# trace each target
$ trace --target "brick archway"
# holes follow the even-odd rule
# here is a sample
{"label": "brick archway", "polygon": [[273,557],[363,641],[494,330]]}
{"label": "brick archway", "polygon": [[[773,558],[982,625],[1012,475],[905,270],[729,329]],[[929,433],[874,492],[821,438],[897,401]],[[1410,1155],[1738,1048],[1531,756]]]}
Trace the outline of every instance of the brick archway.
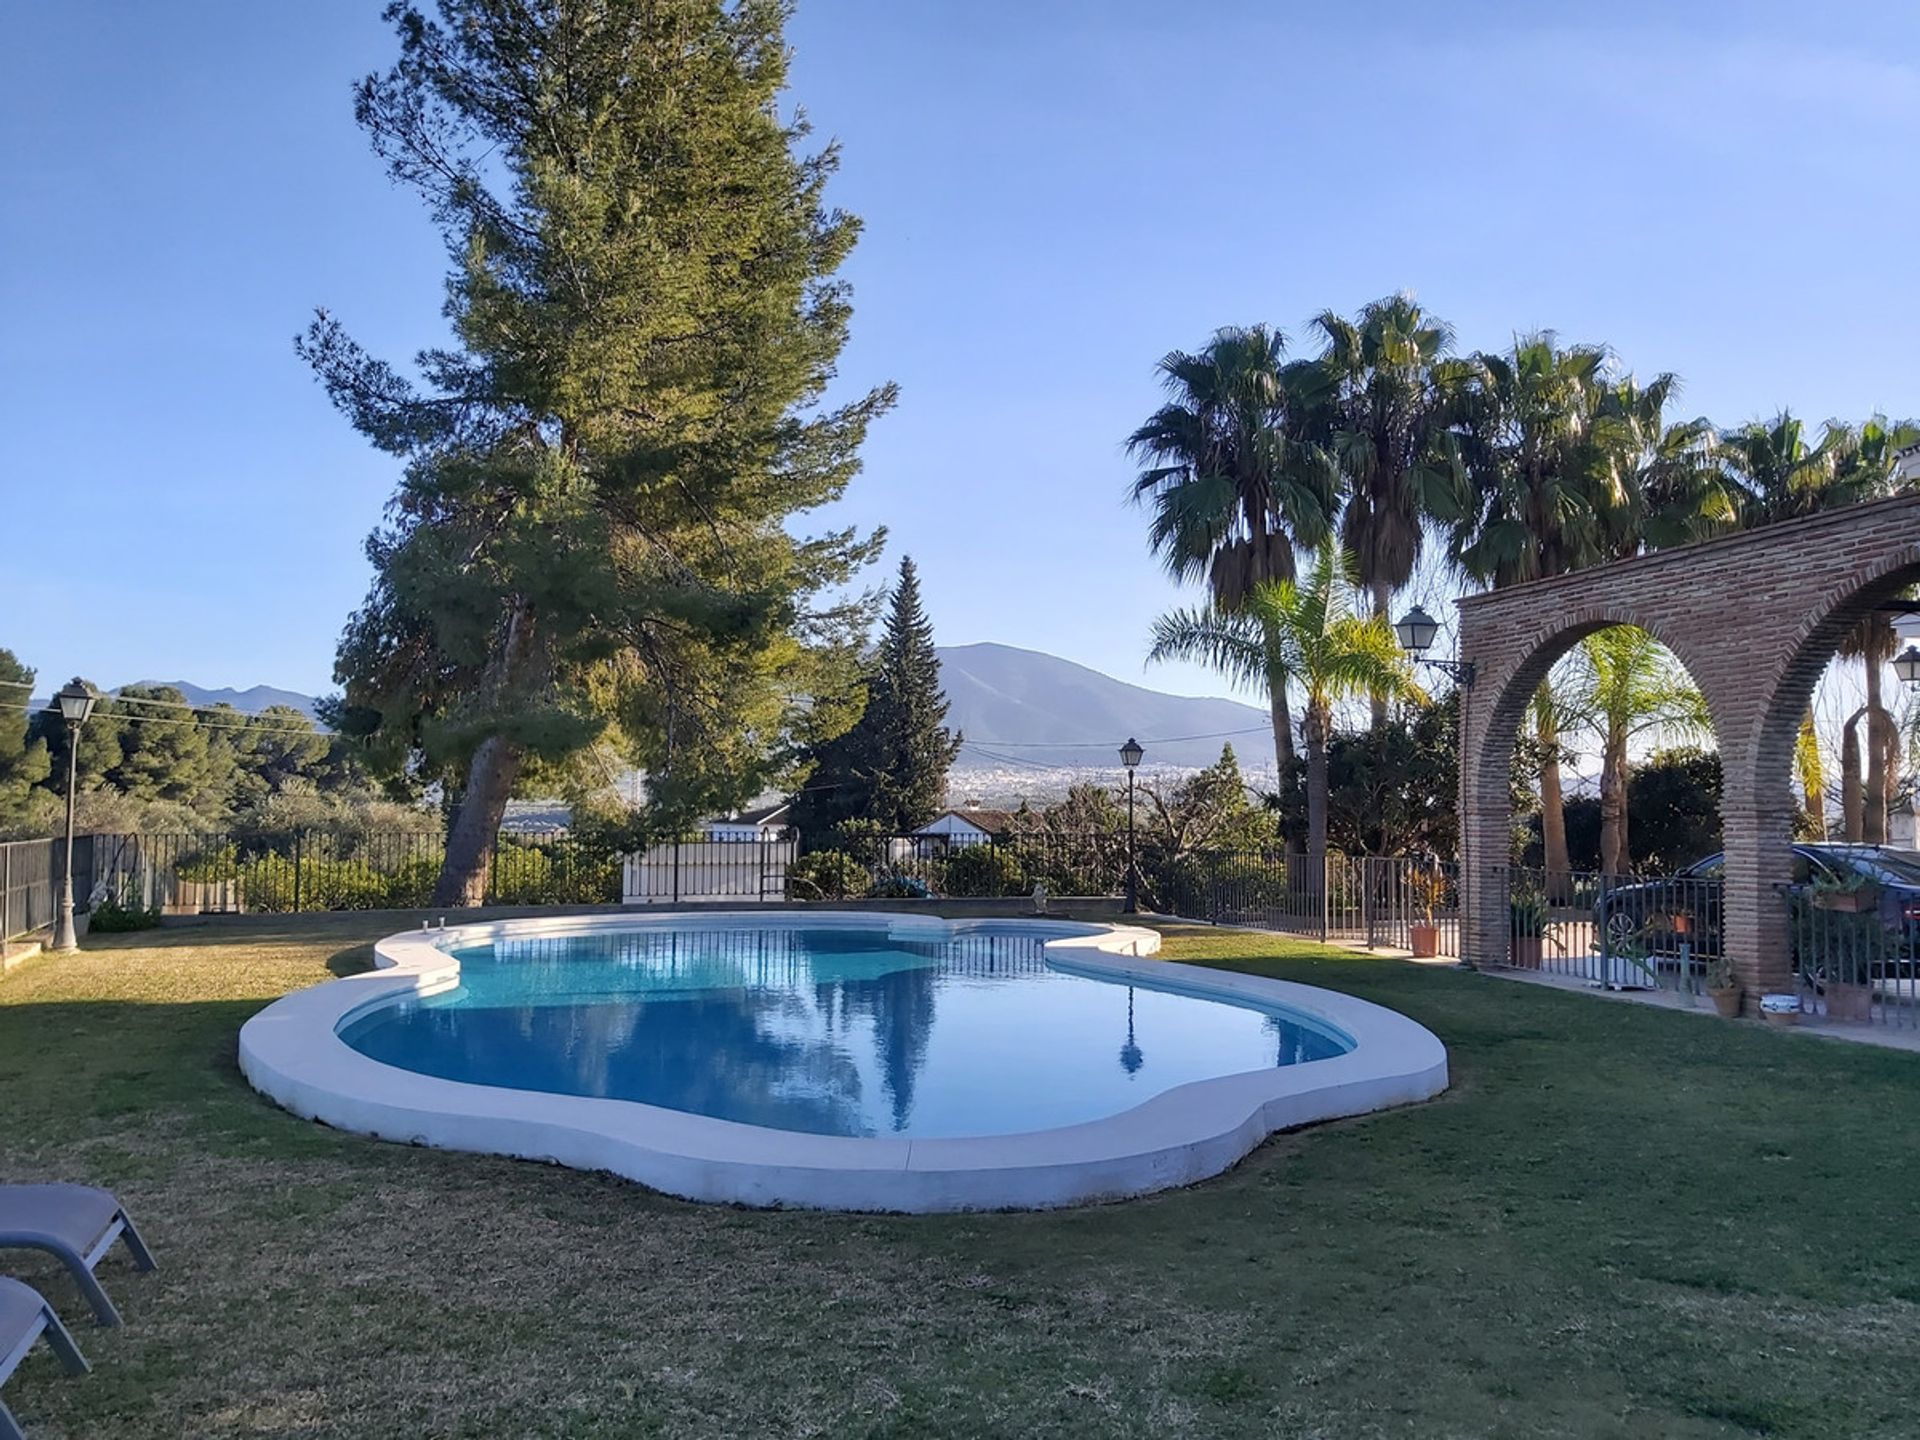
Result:
{"label": "brick archway", "polygon": [[1782,887],[1790,878],[1791,768],[1795,735],[1814,686],[1839,643],[1875,606],[1920,579],[1920,496],[1902,496],[1471,597],[1460,601],[1461,656],[1476,664],[1476,683],[1464,696],[1460,804],[1465,900],[1462,958],[1476,965],[1503,964],[1508,950],[1505,890],[1491,871],[1508,863],[1511,819],[1508,784],[1514,741],[1529,697],[1559,656],[1584,635],[1617,623],[1639,624],[1674,651],[1704,694],[1712,716],[1723,767],[1722,817],[1727,854],[1725,902],[1727,946],[1748,996],[1792,987]]}

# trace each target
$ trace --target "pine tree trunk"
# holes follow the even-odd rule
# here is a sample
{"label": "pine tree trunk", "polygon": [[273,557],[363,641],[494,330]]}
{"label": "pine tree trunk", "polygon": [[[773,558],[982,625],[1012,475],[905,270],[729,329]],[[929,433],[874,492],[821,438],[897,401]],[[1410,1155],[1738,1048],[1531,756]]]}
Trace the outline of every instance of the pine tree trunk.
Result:
{"label": "pine tree trunk", "polygon": [[1601,820],[1601,864],[1603,875],[1622,876],[1630,872],[1626,783],[1628,765],[1625,733],[1610,730],[1607,739],[1600,782]]}
{"label": "pine tree trunk", "polygon": [[1849,717],[1843,726],[1841,759],[1842,777],[1843,836],[1848,843],[1861,843],[1864,826],[1864,793],[1862,781],[1860,743],[1857,725],[1866,713],[1864,707]]}
{"label": "pine tree trunk", "polygon": [[1560,767],[1557,727],[1550,716],[1542,714],[1539,719],[1537,734],[1544,757],[1541,764],[1540,781],[1543,857],[1548,897],[1557,903],[1563,902],[1571,895],[1572,881],[1565,822],[1564,799]]}
{"label": "pine tree trunk", "polygon": [[[1384,578],[1376,578],[1372,585],[1373,615],[1390,619],[1390,612],[1393,588]],[[1375,691],[1370,698],[1371,714],[1370,721],[1372,730],[1378,732],[1386,725],[1388,718],[1388,699],[1384,692]]]}
{"label": "pine tree trunk", "polygon": [[484,903],[490,881],[495,844],[507,804],[525,758],[523,751],[497,735],[482,741],[471,760],[463,798],[448,837],[444,865],[432,896],[434,906],[476,906]]}
{"label": "pine tree trunk", "polygon": [[[499,827],[526,758],[525,749],[496,734],[483,739],[473,754],[457,812],[449,831],[443,867],[432,896],[434,906],[473,906],[485,903]],[[491,663],[487,692],[496,700],[524,678],[534,651],[534,614],[525,599],[516,599],[508,616],[500,648]]]}

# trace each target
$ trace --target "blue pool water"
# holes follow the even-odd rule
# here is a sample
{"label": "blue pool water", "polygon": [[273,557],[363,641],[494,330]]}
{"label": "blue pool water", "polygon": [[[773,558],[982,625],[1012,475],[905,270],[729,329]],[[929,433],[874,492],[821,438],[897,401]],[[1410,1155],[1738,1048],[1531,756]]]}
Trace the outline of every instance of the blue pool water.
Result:
{"label": "blue pool water", "polygon": [[375,1009],[345,1021],[339,1034],[347,1044],[379,1062],[452,1080],[635,1101],[759,1126],[846,1136],[954,1137],[1046,1129],[1110,1116],[1187,1081],[1327,1058],[1352,1048],[1344,1039],[1300,1016],[1068,974],[1044,963],[1039,937],[1011,928],[941,940],[900,940],[876,931],[766,928],[730,931],[646,929],[521,940],[461,950],[460,988]]}

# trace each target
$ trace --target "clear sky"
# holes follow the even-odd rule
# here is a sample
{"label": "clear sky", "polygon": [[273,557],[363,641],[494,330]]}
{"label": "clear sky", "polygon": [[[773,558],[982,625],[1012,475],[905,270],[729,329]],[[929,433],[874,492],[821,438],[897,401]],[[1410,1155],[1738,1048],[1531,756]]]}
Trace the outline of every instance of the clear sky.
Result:
{"label": "clear sky", "polygon": [[[864,216],[846,386],[898,380],[902,404],[872,435],[865,474],[831,520],[882,523],[917,560],[942,643],[994,640],[1044,649],[1159,688],[1219,694],[1204,672],[1141,666],[1149,620],[1177,597],[1147,556],[1119,441],[1156,404],[1153,361],[1225,324],[1266,320],[1298,333],[1309,316],[1409,287],[1473,349],[1537,326],[1612,345],[1638,371],[1679,371],[1685,408],[1730,424],[1789,404],[1812,418],[1919,413],[1920,5],[1887,3],[1299,4],[1093,0],[800,0],[794,96],[845,152],[834,200]],[[348,429],[292,353],[291,338],[322,303],[375,351],[399,360],[440,339],[441,248],[419,202],[390,186],[351,120],[350,83],[394,53],[375,0],[294,4],[0,0],[0,253],[0,526],[6,542],[0,640],[55,683],[76,671],[109,685],[143,677],[326,691],[336,635],[368,579],[360,546],[390,492],[396,467]]]}

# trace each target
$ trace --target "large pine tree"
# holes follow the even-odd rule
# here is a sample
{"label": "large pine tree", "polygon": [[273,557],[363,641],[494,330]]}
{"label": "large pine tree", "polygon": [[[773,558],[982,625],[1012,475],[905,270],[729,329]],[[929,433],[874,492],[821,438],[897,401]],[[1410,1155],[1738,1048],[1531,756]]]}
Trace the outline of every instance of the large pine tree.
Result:
{"label": "large pine tree", "polygon": [[796,807],[796,822],[804,829],[817,829],[848,820],[868,820],[890,833],[905,833],[930,820],[945,803],[948,771],[959,750],[962,738],[943,725],[949,705],[943,693],[931,622],[923,609],[916,566],[905,556],[890,601],[884,631],[871,664],[866,708],[852,728],[817,749],[813,771]]}
{"label": "large pine tree", "polygon": [[457,344],[418,356],[419,383],[364,353],[324,311],[299,344],[338,406],[374,443],[409,462],[386,525],[368,542],[376,580],[342,639],[335,672],[345,691],[333,717],[395,767],[445,782],[457,805],[435,903],[477,903],[486,892],[493,836],[516,786],[563,784],[568,765],[614,753],[648,771],[651,822],[665,829],[708,807],[743,803],[777,775],[799,730],[843,703],[856,678],[858,610],[823,600],[872,556],[876,541],[847,530],[801,539],[787,522],[843,493],[869,422],[892,402],[891,386],[832,410],[818,404],[848,332],[848,293],[833,277],[855,241],[857,221],[823,202],[835,151],[804,152],[805,123],[779,113],[788,65],[780,0],[439,0],[437,21],[404,2],[387,9],[401,40],[397,66],[359,85],[356,115],[395,178],[426,197],[453,259],[446,306]]}

